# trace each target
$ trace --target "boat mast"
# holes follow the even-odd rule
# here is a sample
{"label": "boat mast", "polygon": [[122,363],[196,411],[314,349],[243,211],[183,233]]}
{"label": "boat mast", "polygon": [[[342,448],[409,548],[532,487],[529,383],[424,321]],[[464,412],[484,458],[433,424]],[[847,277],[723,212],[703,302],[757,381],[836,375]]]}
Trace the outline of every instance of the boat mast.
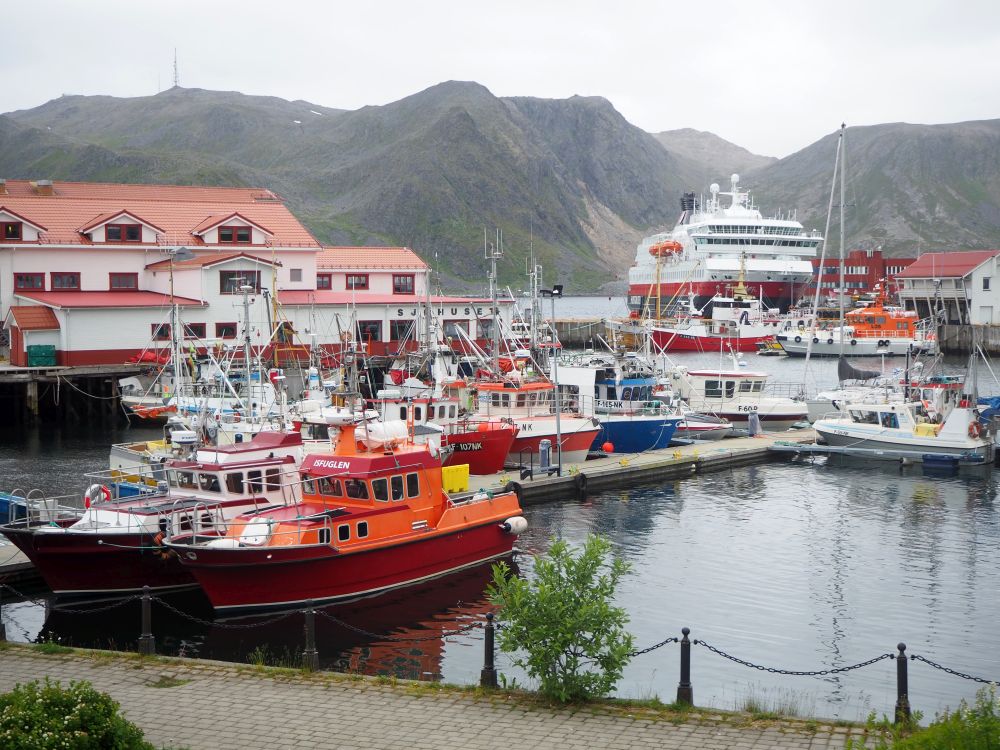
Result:
{"label": "boat mast", "polygon": [[250,412],[252,400],[251,379],[251,367],[252,349],[249,307],[250,303],[249,298],[249,293],[255,288],[248,284],[244,284],[240,287],[243,297],[244,339],[244,348],[245,390],[244,392],[245,396],[244,409],[247,413],[248,420],[251,416]]}
{"label": "boat mast", "polygon": [[500,321],[498,300],[497,260],[503,256],[501,231],[496,229],[496,243],[489,243],[486,239],[486,234],[484,229],[484,250],[485,256],[490,262],[489,282],[490,286],[490,296],[493,309],[494,320],[492,328],[492,368],[494,373],[499,375]]}
{"label": "boat mast", "polygon": [[840,169],[840,221],[839,256],[839,284],[840,292],[838,296],[839,300],[840,350],[840,357],[844,356],[844,338],[845,334],[844,317],[845,267],[844,269],[846,227],[845,222],[845,191],[846,157],[845,138],[846,124],[842,122],[840,137],[841,164]]}

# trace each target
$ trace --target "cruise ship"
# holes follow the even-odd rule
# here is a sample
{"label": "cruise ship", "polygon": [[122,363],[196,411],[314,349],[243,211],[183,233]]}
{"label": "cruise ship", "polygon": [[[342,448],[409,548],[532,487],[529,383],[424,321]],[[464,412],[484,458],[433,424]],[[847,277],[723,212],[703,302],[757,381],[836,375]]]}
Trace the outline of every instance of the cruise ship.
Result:
{"label": "cruise ship", "polygon": [[737,283],[742,261],[746,288],[760,299],[765,308],[779,308],[783,311],[799,297],[814,276],[811,258],[815,257],[822,240],[821,232],[807,230],[793,217],[765,218],[753,203],[748,192],[739,190],[739,175],[732,174],[730,192],[720,192],[720,185],[712,183],[708,200],[686,192],[681,199],[681,215],[674,230],[646,237],[638,246],[634,265],[630,268],[628,305],[634,316],[650,317],[669,313],[679,301],[694,296],[694,304],[701,310],[717,295],[725,295]]}

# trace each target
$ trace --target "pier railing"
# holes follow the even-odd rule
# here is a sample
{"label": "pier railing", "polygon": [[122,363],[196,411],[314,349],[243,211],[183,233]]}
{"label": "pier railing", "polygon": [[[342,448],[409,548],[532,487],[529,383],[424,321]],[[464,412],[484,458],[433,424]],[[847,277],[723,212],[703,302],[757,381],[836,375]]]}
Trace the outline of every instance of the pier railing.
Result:
{"label": "pier railing", "polygon": [[[245,631],[267,626],[300,615],[303,619],[303,647],[300,660],[304,669],[319,670],[320,661],[316,638],[316,616],[320,617],[340,628],[368,638],[403,644],[441,640],[483,629],[484,656],[480,679],[481,687],[495,688],[499,685],[495,657],[495,630],[503,625],[495,624],[493,612],[487,612],[482,620],[465,621],[451,629],[423,636],[405,636],[373,632],[344,621],[310,600],[301,608],[284,610],[262,620],[246,623],[207,620],[185,612],[167,600],[153,594],[148,586],[140,593],[105,604],[71,607],[27,596],[6,584],[0,583],[0,640],[7,640],[2,613],[4,592],[19,601],[31,601],[52,611],[67,614],[91,615],[116,609],[136,601],[140,601],[140,634],[137,644],[138,654],[150,655],[156,654],[152,612],[153,603],[175,615],[206,627]],[[907,645],[900,641],[892,650],[853,664],[809,670],[790,669],[757,663],[738,657],[703,639],[690,639],[691,629],[683,627],[680,637],[672,636],[629,654],[633,658],[642,657],[674,644],[679,645],[679,676],[676,697],[676,704],[694,706],[694,688],[692,674],[693,646],[701,647],[707,652],[744,668],[790,677],[823,677],[864,669],[887,660],[896,661],[896,698],[893,715],[897,724],[910,722],[912,712],[909,691],[909,663],[914,662],[955,677],[985,685],[1000,685],[1000,679],[988,679],[946,666],[923,654],[907,654]]]}

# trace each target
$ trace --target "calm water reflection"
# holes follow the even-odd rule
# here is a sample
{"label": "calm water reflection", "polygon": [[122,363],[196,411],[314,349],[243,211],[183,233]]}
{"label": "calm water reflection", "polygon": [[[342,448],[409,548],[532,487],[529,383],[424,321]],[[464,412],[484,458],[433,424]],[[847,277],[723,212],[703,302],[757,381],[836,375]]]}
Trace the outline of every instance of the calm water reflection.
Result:
{"label": "calm water reflection", "polygon": [[[606,534],[633,568],[621,587],[620,603],[628,609],[638,646],[647,646],[688,626],[694,636],[750,662],[796,670],[819,670],[856,663],[889,651],[901,640],[914,652],[964,672],[1000,680],[1000,606],[995,593],[1000,574],[1000,526],[997,515],[997,483],[991,470],[938,478],[865,463],[835,464],[775,463],[655,485],[631,487],[586,498],[527,508],[530,529],[520,540],[515,559],[523,575],[532,576],[532,555],[545,551],[554,535],[578,544],[592,532]],[[481,631],[443,639],[439,635],[482,615],[490,570],[483,567],[424,586],[326,610],[333,616],[375,637],[317,617],[319,651],[324,667],[464,683],[476,683],[482,663]],[[784,677],[750,670],[695,646],[692,660],[696,703],[733,709],[749,694],[773,702],[790,700],[804,715],[861,718],[870,710],[890,713],[895,697],[895,663],[887,660],[858,671],[823,677]],[[158,652],[244,661],[260,657],[272,663],[292,660],[302,649],[302,620],[298,615],[257,628],[239,629],[199,623],[157,607],[154,616]],[[0,484],[6,488],[40,486],[53,491],[82,491],[79,471],[103,466],[108,452],[83,434],[53,432],[0,435]],[[131,648],[138,634],[139,611],[130,605],[99,615],[71,615],[26,602],[2,608],[9,638],[24,641],[53,637],[81,645]],[[634,660],[619,688],[623,696],[673,698],[678,677],[678,648],[674,644]],[[974,694],[976,685],[911,661],[911,703],[927,715]],[[199,594],[169,600],[178,608],[202,620],[212,620],[211,610]],[[501,655],[501,671],[526,681]],[[102,437],[101,446],[128,433]],[[422,639],[398,644],[402,636]]]}

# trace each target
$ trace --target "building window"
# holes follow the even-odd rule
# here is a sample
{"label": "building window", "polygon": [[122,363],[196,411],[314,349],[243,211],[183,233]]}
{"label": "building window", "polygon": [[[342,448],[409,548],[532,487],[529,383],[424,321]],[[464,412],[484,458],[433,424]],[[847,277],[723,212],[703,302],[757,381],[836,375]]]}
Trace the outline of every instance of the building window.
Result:
{"label": "building window", "polygon": [[260,271],[220,271],[220,294],[241,294],[241,287],[248,285],[252,287],[252,291],[256,293],[260,293]]}
{"label": "building window", "polygon": [[444,334],[446,337],[457,338],[461,338],[461,334],[459,334],[458,329],[460,329],[467,335],[469,331],[469,323],[465,321],[452,320],[444,322]]}
{"label": "building window", "polygon": [[414,282],[414,275],[410,274],[393,274],[393,294],[406,294],[411,295],[415,293]]}
{"label": "building window", "polygon": [[152,324],[152,339],[155,341],[169,341],[171,338],[170,325],[166,323]]}
{"label": "building window", "polygon": [[44,279],[44,273],[14,273],[15,285],[15,289],[22,290],[44,290],[45,286]]}
{"label": "building window", "polygon": [[53,290],[80,290],[80,272],[58,273],[54,272],[50,274],[50,288]]}
{"label": "building window", "polygon": [[105,227],[105,241],[110,242],[140,242],[142,238],[141,225],[137,224],[107,224]]}
{"label": "building window", "polygon": [[19,241],[23,239],[23,227],[22,222],[2,222],[2,236],[4,241]]}
{"label": "building window", "polygon": [[394,342],[406,340],[409,337],[414,326],[414,322],[410,320],[393,320],[389,322],[389,340]]}
{"label": "building window", "polygon": [[381,335],[381,321],[358,321],[357,326],[357,332],[358,340],[364,342],[369,342],[374,341],[379,342],[382,340]]}
{"label": "building window", "polygon": [[221,339],[235,339],[237,335],[237,323],[215,323],[215,337]]}
{"label": "building window", "polygon": [[206,336],[206,323],[188,323],[184,325],[184,334],[186,339],[204,339]]}
{"label": "building window", "polygon": [[982,284],[982,291],[990,291],[990,277],[983,277]]}
{"label": "building window", "polygon": [[318,290],[332,290],[332,274],[328,273],[317,273],[316,288]]}
{"label": "building window", "polygon": [[302,268],[289,268],[290,278],[290,282],[302,282]]}
{"label": "building window", "polygon": [[112,290],[138,290],[138,273],[109,273],[109,288]]}
{"label": "building window", "polygon": [[489,319],[480,319],[478,322],[478,338],[484,340],[492,339],[493,334],[493,320]]}
{"label": "building window", "polygon": [[251,228],[247,226],[233,226],[231,227],[220,227],[218,231],[218,242],[221,244],[251,244],[252,238]]}
{"label": "building window", "polygon": [[346,289],[351,290],[367,290],[369,287],[369,278],[368,274],[347,274],[346,279]]}

